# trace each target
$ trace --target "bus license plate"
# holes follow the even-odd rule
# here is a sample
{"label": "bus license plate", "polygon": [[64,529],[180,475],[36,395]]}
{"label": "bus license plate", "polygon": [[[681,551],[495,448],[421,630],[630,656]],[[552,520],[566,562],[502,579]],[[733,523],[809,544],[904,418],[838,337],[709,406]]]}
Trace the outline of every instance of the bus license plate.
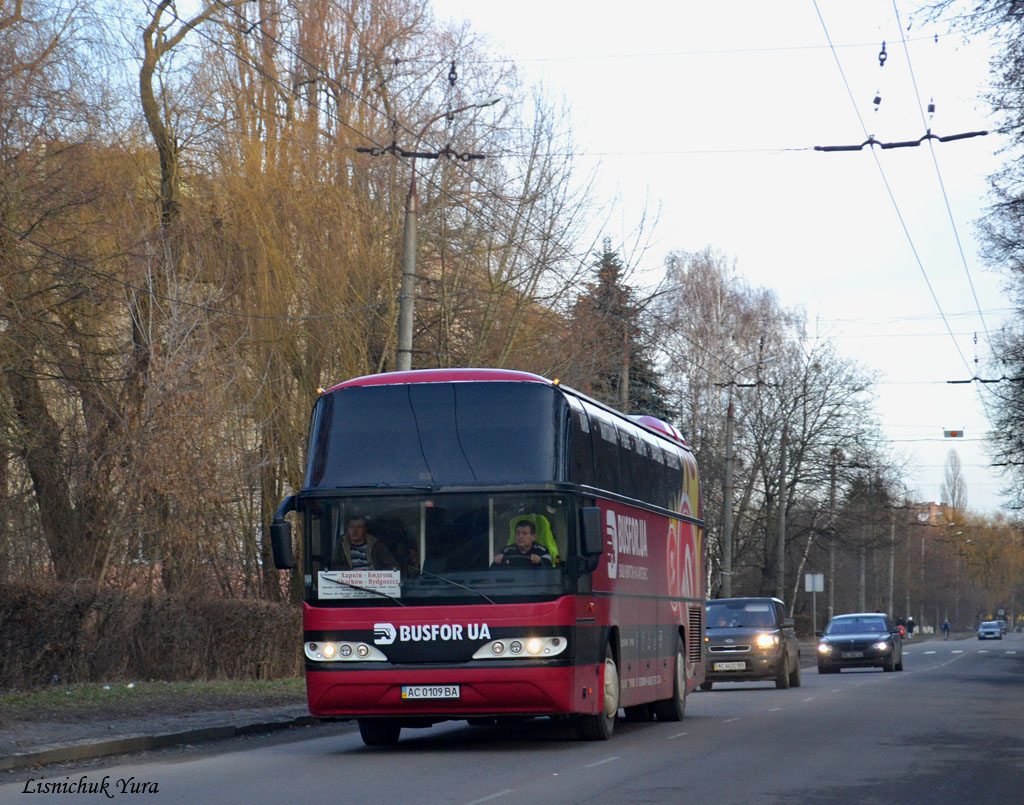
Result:
{"label": "bus license plate", "polygon": [[746,666],[745,662],[741,661],[733,661],[731,662],[715,662],[713,670],[718,671],[740,671],[745,670]]}
{"label": "bus license plate", "polygon": [[460,685],[402,685],[402,698],[410,700],[439,699],[460,699]]}

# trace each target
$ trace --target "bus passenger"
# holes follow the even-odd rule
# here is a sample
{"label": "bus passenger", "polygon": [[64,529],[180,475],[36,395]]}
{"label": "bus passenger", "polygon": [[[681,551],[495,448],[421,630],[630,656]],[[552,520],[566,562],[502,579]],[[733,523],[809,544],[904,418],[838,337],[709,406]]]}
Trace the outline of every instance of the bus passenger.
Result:
{"label": "bus passenger", "polygon": [[332,560],[332,568],[341,570],[358,569],[389,570],[398,569],[398,564],[385,544],[368,533],[365,516],[359,515],[350,515],[346,521],[346,531],[344,537],[336,543]]}
{"label": "bus passenger", "polygon": [[554,567],[550,551],[542,545],[536,543],[536,527],[533,522],[523,521],[516,525],[514,533],[514,544],[507,546],[502,552],[495,556],[493,567]]}

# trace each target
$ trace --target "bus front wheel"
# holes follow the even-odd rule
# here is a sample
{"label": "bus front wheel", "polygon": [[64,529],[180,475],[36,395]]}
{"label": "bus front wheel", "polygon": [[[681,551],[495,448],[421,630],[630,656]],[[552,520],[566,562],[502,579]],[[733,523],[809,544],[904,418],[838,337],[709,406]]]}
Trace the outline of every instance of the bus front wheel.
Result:
{"label": "bus front wheel", "polygon": [[681,637],[677,635],[675,658],[675,667],[672,698],[656,702],[654,707],[658,721],[681,721],[685,715],[686,695],[685,660],[683,642]]}
{"label": "bus front wheel", "polygon": [[617,668],[611,647],[609,644],[606,648],[602,708],[597,714],[577,716],[577,729],[581,740],[607,740],[613,735],[620,699],[619,678]]}
{"label": "bus front wheel", "polygon": [[389,719],[359,719],[358,723],[360,735],[365,745],[370,746],[391,746],[397,744],[401,730],[401,724],[397,720]]}

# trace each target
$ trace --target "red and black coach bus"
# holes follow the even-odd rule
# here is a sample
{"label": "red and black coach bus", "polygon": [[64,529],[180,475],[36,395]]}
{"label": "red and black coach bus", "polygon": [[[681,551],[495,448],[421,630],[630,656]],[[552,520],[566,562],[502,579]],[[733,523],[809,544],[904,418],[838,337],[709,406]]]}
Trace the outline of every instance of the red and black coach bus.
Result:
{"label": "red and black coach bus", "polygon": [[[550,380],[529,373],[492,369],[409,371],[362,377],[335,386],[321,395],[312,412],[309,451],[303,488],[280,505],[271,528],[276,566],[293,568],[290,511],[300,515],[305,579],[304,646],[309,708],[314,715],[357,718],[363,740],[370,746],[395,743],[403,727],[421,727],[452,718],[481,723],[508,717],[570,716],[584,739],[609,739],[621,707],[629,719],[676,721],[683,717],[686,695],[703,680],[705,546],[697,466],[691,451],[671,426],[649,417],[630,418]],[[492,566],[525,521],[550,556],[542,565]],[[353,569],[351,546],[361,539],[357,554],[372,566]]]}

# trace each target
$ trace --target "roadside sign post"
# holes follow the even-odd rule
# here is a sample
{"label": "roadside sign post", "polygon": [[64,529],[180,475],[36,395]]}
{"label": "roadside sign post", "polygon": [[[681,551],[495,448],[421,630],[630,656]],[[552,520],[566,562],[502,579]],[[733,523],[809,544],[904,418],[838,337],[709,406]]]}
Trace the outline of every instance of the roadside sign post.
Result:
{"label": "roadside sign post", "polygon": [[812,592],[812,632],[817,632],[816,603],[816,593],[824,591],[824,573],[813,573],[809,572],[805,574],[805,592]]}

